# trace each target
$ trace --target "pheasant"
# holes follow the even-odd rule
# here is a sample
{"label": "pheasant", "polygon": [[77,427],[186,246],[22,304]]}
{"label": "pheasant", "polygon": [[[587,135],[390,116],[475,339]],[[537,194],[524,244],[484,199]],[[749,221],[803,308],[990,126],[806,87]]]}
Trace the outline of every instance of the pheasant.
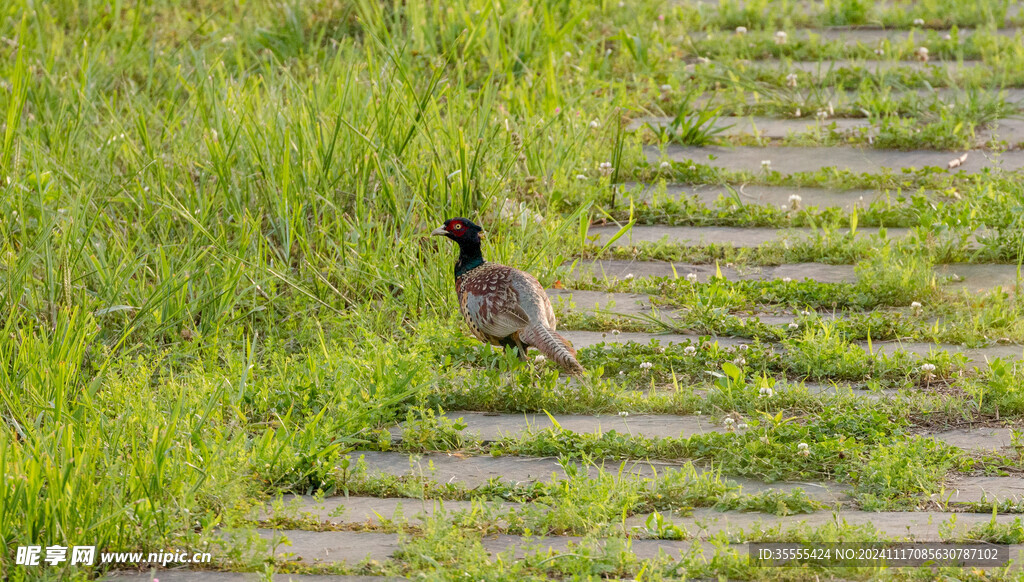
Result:
{"label": "pheasant", "polygon": [[537,279],[528,273],[503,265],[485,262],[481,253],[482,228],[465,218],[451,218],[430,234],[437,236],[445,236],[459,245],[460,252],[455,267],[455,282],[461,314],[475,337],[483,342],[507,348],[517,348],[519,358],[525,360],[528,347],[535,347],[545,356],[555,362],[572,375],[580,375],[585,370],[576,359],[576,352],[565,338],[555,332],[556,322],[551,302]]}

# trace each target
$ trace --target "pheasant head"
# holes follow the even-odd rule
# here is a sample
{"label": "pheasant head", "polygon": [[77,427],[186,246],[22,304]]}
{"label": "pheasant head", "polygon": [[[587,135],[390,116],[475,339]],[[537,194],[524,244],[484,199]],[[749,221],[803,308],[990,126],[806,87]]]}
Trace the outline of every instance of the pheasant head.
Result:
{"label": "pheasant head", "polygon": [[455,276],[458,277],[484,264],[481,249],[481,238],[485,235],[482,228],[466,218],[453,218],[445,221],[443,225],[432,231],[431,236],[444,236],[457,243],[460,249],[460,255],[455,267]]}

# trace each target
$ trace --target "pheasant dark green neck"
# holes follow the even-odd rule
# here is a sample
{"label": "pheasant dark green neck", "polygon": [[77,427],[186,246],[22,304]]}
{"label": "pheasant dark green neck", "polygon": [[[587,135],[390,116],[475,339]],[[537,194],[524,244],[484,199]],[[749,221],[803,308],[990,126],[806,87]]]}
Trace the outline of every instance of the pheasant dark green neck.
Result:
{"label": "pheasant dark green neck", "polygon": [[480,240],[475,241],[456,241],[459,245],[460,249],[460,253],[455,266],[455,277],[457,278],[482,265],[485,263],[481,251]]}

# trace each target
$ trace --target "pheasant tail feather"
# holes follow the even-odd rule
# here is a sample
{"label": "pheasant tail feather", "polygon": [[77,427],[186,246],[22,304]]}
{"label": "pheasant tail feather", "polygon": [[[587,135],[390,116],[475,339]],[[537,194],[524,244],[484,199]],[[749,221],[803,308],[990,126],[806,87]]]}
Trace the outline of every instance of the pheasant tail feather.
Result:
{"label": "pheasant tail feather", "polygon": [[539,322],[535,322],[524,328],[520,333],[520,339],[525,343],[537,348],[542,354],[562,367],[568,373],[574,375],[582,375],[584,368],[575,358],[576,352],[564,337],[548,329]]}

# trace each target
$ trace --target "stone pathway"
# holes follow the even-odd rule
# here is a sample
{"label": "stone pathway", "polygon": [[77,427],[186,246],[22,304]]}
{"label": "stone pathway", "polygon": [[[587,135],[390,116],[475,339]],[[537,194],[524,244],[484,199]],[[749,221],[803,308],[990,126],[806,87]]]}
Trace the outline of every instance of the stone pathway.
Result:
{"label": "stone pathway", "polygon": [[[830,230],[806,228],[777,228],[747,227],[634,225],[626,234],[612,243],[612,247],[622,247],[645,243],[665,242],[690,247],[700,247],[712,245],[727,246],[738,248],[755,248],[770,244],[805,242],[821,236],[825,241],[845,238],[851,231],[847,228],[838,228]],[[914,230],[907,228],[893,228],[861,227],[854,233],[857,239],[872,238],[884,245],[893,240],[908,237]],[[591,227],[588,234],[597,237],[597,245],[602,246],[621,229],[616,224],[607,226]]]}
{"label": "stone pathway", "polygon": [[[785,119],[750,116],[743,117],[723,116],[716,118],[711,125],[721,137],[750,137],[775,140],[799,137],[810,139],[819,139],[833,135],[842,138],[873,138],[879,135],[879,124],[877,119],[835,117],[822,120],[818,119],[808,111],[806,117],[798,119]],[[1015,147],[1024,141],[1024,121],[1017,119],[1002,119],[979,130],[974,143],[980,147],[992,142],[1004,142],[1010,147]],[[673,117],[641,117],[631,121],[627,127],[627,131],[638,131],[648,126],[655,128],[666,128],[673,121]]]}
{"label": "stone pathway", "polygon": [[[424,477],[439,483],[455,483],[468,488],[475,488],[486,484],[491,480],[518,483],[547,482],[566,479],[566,472],[556,458],[502,456],[498,457],[438,453],[410,454],[394,452],[361,451],[350,453],[350,458],[364,457],[370,475],[381,474],[411,477]],[[774,490],[788,492],[798,489],[804,490],[810,498],[829,504],[841,503],[849,500],[847,486],[836,483],[793,483],[785,482],[767,483],[742,477],[722,476],[723,480],[731,481],[741,486],[743,493],[752,494]],[[687,467],[686,463],[659,461],[630,461],[610,460],[603,463],[604,470],[614,474],[620,473],[625,478],[651,478],[658,474]],[[591,477],[598,475],[599,467],[589,465],[586,470]]]}
{"label": "stone pathway", "polygon": [[[553,414],[554,418],[562,429],[578,433],[606,433],[614,430],[618,433],[653,438],[687,438],[697,434],[726,432],[723,426],[709,422],[707,417],[654,414],[636,414],[625,417],[608,415]],[[530,432],[538,432],[554,427],[548,415],[542,413],[508,414],[496,414],[467,411],[448,411],[443,416],[453,421],[460,419],[468,426],[463,432],[484,441],[497,441],[504,437],[518,437]],[[393,437],[401,437],[401,427],[392,427]]]}
{"label": "stone pathway", "polygon": [[[793,41],[805,41],[813,39],[828,42],[840,42],[850,45],[860,44],[873,46],[883,42],[901,44],[911,39],[927,47],[930,40],[944,41],[946,36],[952,33],[952,29],[935,29],[916,27],[911,29],[875,27],[871,26],[834,26],[817,29],[800,29],[789,33],[789,39]],[[690,36],[693,41],[702,41],[727,37],[738,38],[735,31],[728,30],[711,33],[697,32]],[[1001,36],[1013,38],[1020,32],[1020,28],[998,28],[987,32]],[[957,32],[958,38],[962,41],[978,32],[971,28],[959,28]],[[747,38],[770,37],[774,35],[774,31],[752,31],[747,33]]]}
{"label": "stone pathway", "polygon": [[656,165],[664,159],[680,162],[689,162],[734,171],[745,171],[757,174],[765,172],[765,168],[785,174],[811,172],[831,168],[859,173],[878,174],[887,169],[898,173],[905,169],[939,168],[954,173],[964,172],[972,175],[988,168],[1008,170],[1024,169],[1024,151],[1014,150],[999,154],[978,150],[968,151],[966,160],[954,170],[948,170],[948,163],[964,153],[927,150],[895,151],[845,146],[823,147],[738,147],[730,148],[715,146],[698,147],[669,145],[662,151],[653,146],[646,146],[644,150],[649,161]]}
{"label": "stone pathway", "polygon": [[[746,205],[764,205],[777,207],[791,204],[790,196],[800,196],[802,205],[807,208],[816,207],[821,209],[838,208],[849,211],[855,207],[866,208],[874,202],[889,200],[895,203],[897,196],[895,192],[882,192],[871,190],[857,189],[841,191],[821,188],[804,188],[745,185],[736,186],[667,184],[663,195],[670,199],[693,198],[707,207],[714,207],[722,198],[732,203]],[[631,193],[634,200],[651,202],[660,186],[626,183],[621,186],[627,194],[621,198],[623,205],[627,205]],[[909,194],[904,192],[903,196],[909,199]]]}
{"label": "stone pathway", "polygon": [[[890,355],[901,351],[927,359],[933,351],[943,351],[953,354],[963,354],[975,367],[984,368],[991,359],[1018,360],[1024,359],[1024,347],[1017,345],[999,345],[983,348],[967,348],[952,344],[936,344],[917,342],[887,342],[875,341],[871,347],[874,354]],[[638,332],[621,332],[617,333],[567,330],[559,330],[560,334],[570,341],[577,350],[604,344],[622,344],[633,343],[648,344],[655,339],[662,345],[679,343],[700,345],[702,336],[694,334],[657,334]],[[751,340],[743,338],[718,337],[711,340],[723,347],[749,344]],[[868,348],[867,342],[850,342],[867,352]]]}
{"label": "stone pathway", "polygon": [[[732,537],[742,537],[769,531],[798,531],[809,527],[816,528],[833,524],[856,526],[871,525],[889,539],[903,539],[921,541],[943,541],[940,529],[963,536],[973,527],[993,522],[992,513],[910,512],[870,512],[848,509],[781,516],[755,512],[721,511],[711,508],[695,508],[686,513],[662,512],[662,518],[682,528],[692,537],[706,539],[723,533]],[[309,496],[284,497],[284,502],[292,508],[292,513],[313,518],[322,523],[337,526],[346,524],[377,525],[396,520],[407,520],[411,523],[422,523],[422,519],[443,514],[490,511],[500,514],[510,511],[547,511],[547,505],[488,502],[445,502],[410,498],[386,499],[367,497],[331,497],[318,502]],[[643,513],[625,518],[626,530],[634,533],[643,532],[649,513]],[[1012,514],[997,514],[995,523],[1012,524],[1022,516]]]}
{"label": "stone pathway", "polygon": [[[599,280],[626,279],[630,274],[634,277],[658,277],[683,278],[694,273],[699,283],[705,283],[716,274],[716,265],[634,260],[593,260],[577,262],[574,269],[569,272],[572,262],[564,263],[561,281],[569,287],[570,282],[595,278]],[[857,276],[853,265],[830,265],[819,263],[798,263],[773,266],[754,266],[734,267],[721,265],[717,268],[727,280],[768,280],[789,279],[796,282],[807,279],[823,283],[857,283]],[[1014,292],[1017,282],[1017,266],[1005,264],[983,264],[962,263],[935,266],[936,277],[948,280],[943,288],[951,292],[967,291],[971,293],[985,293],[999,288],[1008,292]]]}
{"label": "stone pathway", "polygon": [[[955,429],[926,435],[961,449],[983,452],[1004,452],[1012,447],[1013,429],[1005,427],[1001,428],[981,427],[969,429]],[[1018,432],[1024,432],[1024,426],[1017,428]]]}

